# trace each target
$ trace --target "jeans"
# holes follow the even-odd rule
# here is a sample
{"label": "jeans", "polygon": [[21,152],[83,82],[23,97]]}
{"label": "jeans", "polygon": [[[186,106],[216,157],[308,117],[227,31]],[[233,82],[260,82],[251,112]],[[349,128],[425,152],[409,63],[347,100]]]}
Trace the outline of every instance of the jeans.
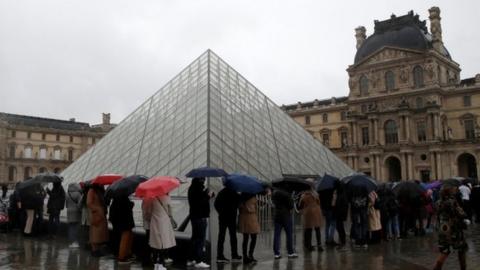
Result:
{"label": "jeans", "polygon": [[274,228],[274,254],[276,255],[280,255],[281,237],[281,233],[282,229],[284,229],[286,233],[287,241],[287,248],[288,254],[290,254],[294,253],[293,244],[293,231],[292,233],[293,225],[293,221],[292,217],[290,217],[286,220],[282,221],[275,221]]}
{"label": "jeans", "polygon": [[354,232],[356,244],[366,244],[368,233],[368,212],[366,207],[364,208],[360,208],[352,209],[351,213],[352,217],[352,227]]}
{"label": "jeans", "polygon": [[229,233],[231,249],[231,253],[232,257],[237,256],[238,256],[237,244],[236,225],[236,219],[234,218],[230,218],[226,219],[219,219],[219,230],[217,246],[217,257],[219,258],[224,256],[224,246],[226,231],[228,228]]}
{"label": "jeans", "polygon": [[325,230],[325,240],[328,244],[330,241],[330,243],[334,241],[334,236],[336,228],[336,220],[333,214],[333,211],[329,210],[325,210],[327,211],[324,211],[325,221],[326,219]]}
{"label": "jeans", "polygon": [[204,249],[206,242],[206,240],[207,218],[200,218],[196,219],[191,219],[192,231],[191,241],[192,245],[192,259],[196,261],[196,262],[200,262],[204,260]]}
{"label": "jeans", "polygon": [[336,229],[338,233],[340,243],[343,245],[347,244],[346,243],[346,234],[344,225],[344,221],[341,219],[337,219],[336,222]]}
{"label": "jeans", "polygon": [[390,237],[394,237],[392,236],[399,237],[400,235],[400,231],[399,226],[398,215],[396,215],[394,216],[389,218],[387,222],[387,236]]}
{"label": "jeans", "polygon": [[68,238],[70,243],[77,242],[78,242],[78,238],[79,224],[80,226],[79,222],[71,222],[73,223],[68,223]]}
{"label": "jeans", "polygon": [[49,233],[52,234],[56,234],[57,232],[58,227],[60,223],[59,216],[59,214],[50,214],[49,217]]}

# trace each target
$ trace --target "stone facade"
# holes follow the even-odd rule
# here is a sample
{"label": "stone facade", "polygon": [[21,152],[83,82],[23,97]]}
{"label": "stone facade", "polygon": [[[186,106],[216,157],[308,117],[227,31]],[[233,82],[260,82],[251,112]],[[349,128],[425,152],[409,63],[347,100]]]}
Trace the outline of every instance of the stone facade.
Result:
{"label": "stone facade", "polygon": [[13,185],[14,183],[43,172],[52,172],[59,173],[75,160],[113,128],[115,125],[110,123],[110,114],[103,114],[103,123],[91,126],[87,123],[76,122],[74,118],[68,121],[4,113],[0,113],[0,185],[6,184]]}
{"label": "stone facade", "polygon": [[454,176],[464,176],[477,177],[480,173],[480,119],[480,74],[472,78],[460,80],[460,65],[453,60],[443,44],[439,8],[434,7],[429,10],[431,22],[430,26],[432,33],[428,33],[425,23],[411,12],[404,16],[398,17],[394,15],[388,20],[375,22],[375,33],[365,40],[364,27],[356,27],[357,54],[353,65],[349,66],[347,70],[349,77],[349,96],[283,106],[284,110],[314,136],[328,146],[355,170],[369,174],[382,181],[417,179],[442,179]]}

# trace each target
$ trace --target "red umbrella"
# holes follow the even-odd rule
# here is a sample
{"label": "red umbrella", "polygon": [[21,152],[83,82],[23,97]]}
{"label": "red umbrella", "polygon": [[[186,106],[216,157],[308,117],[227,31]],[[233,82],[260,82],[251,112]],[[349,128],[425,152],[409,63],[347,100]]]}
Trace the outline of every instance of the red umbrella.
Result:
{"label": "red umbrella", "polygon": [[105,175],[100,175],[95,178],[91,181],[91,184],[105,185],[109,185],[123,178],[124,178],[124,176],[117,174],[103,174]]}
{"label": "red umbrella", "polygon": [[152,198],[160,196],[165,195],[180,185],[179,179],[175,177],[165,176],[157,176],[152,178],[140,184],[136,189],[135,196],[139,197],[148,198]]}

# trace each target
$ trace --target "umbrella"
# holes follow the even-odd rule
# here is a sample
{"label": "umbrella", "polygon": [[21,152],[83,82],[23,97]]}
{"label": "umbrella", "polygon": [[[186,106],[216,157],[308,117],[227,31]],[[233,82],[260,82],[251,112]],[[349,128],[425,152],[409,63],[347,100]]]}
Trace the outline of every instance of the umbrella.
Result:
{"label": "umbrella", "polygon": [[225,178],[224,185],[228,188],[237,192],[253,194],[257,194],[264,191],[264,184],[254,176],[245,175],[239,174],[230,174]]}
{"label": "umbrella", "polygon": [[222,169],[209,167],[200,167],[202,168],[198,168],[191,170],[188,174],[187,172],[186,177],[192,178],[201,177],[205,178],[206,177],[225,177],[229,175]]}
{"label": "umbrella", "polygon": [[393,189],[393,190],[397,198],[402,201],[412,202],[416,202],[416,200],[422,196],[425,191],[425,189],[419,184],[413,181],[400,181]]}
{"label": "umbrella", "polygon": [[349,176],[348,176],[344,178],[341,180],[345,185],[346,191],[353,195],[364,195],[368,194],[372,191],[376,190],[377,186],[377,185],[376,181],[369,177],[363,174],[357,174]]}
{"label": "umbrella", "polygon": [[281,189],[285,191],[292,192],[301,192],[306,190],[310,190],[312,187],[312,183],[306,180],[300,178],[290,177],[286,177],[278,179],[277,179],[272,182],[273,187],[276,188]]}
{"label": "umbrella", "polygon": [[449,179],[440,181],[442,182],[442,187],[457,187],[461,186],[462,182],[462,180],[457,178],[451,178]]}
{"label": "umbrella", "polygon": [[117,181],[123,178],[124,176],[117,174],[103,174],[105,175],[100,175],[95,178],[91,181],[91,184],[106,185],[110,185],[116,181]]}
{"label": "umbrella", "polygon": [[442,183],[441,181],[437,180],[429,183],[426,183],[424,187],[426,189],[436,189],[440,187],[441,187]]}
{"label": "umbrella", "polygon": [[131,175],[133,176],[126,177],[119,180],[110,185],[107,189],[105,195],[107,198],[126,197],[130,196],[133,192],[134,193],[139,184],[146,181],[148,177],[141,175]]}
{"label": "umbrella", "polygon": [[63,178],[57,174],[51,173],[43,173],[35,176],[32,180],[41,183],[58,183],[63,181]]}
{"label": "umbrella", "polygon": [[163,176],[157,176],[152,178],[140,184],[137,188],[135,192],[135,196],[139,197],[148,198],[152,198],[165,195],[180,185],[180,181],[177,177]]}
{"label": "umbrella", "polygon": [[336,184],[339,180],[339,179],[335,177],[328,174],[326,174],[317,181],[316,182],[316,190],[320,192],[320,191],[330,189],[334,189],[336,185]]}

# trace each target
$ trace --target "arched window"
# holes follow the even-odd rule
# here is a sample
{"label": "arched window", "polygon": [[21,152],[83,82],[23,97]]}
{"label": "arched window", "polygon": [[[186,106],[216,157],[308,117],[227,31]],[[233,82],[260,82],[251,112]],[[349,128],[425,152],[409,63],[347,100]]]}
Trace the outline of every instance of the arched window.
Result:
{"label": "arched window", "polygon": [[325,112],[322,116],[323,123],[328,123],[328,114],[326,113]]}
{"label": "arched window", "polygon": [[368,95],[369,82],[367,77],[364,75],[363,74],[360,78],[360,83],[359,81],[360,89],[360,94],[361,96],[365,96]]}
{"label": "arched window", "polygon": [[8,172],[8,180],[11,181],[15,181],[16,175],[16,167],[12,166],[10,166]]}
{"label": "arched window", "polygon": [[56,169],[55,167],[53,172],[56,174],[59,174],[61,171],[61,169],[57,167]]}
{"label": "arched window", "polygon": [[25,167],[24,170],[24,179],[28,179],[27,178],[31,177],[32,173],[32,168],[30,167]]}
{"label": "arched window", "polygon": [[414,86],[415,88],[419,88],[424,86],[423,69],[421,66],[415,66],[413,70]]}
{"label": "arched window", "polygon": [[24,149],[24,158],[31,159],[32,157],[32,145],[28,144],[27,144]]}
{"label": "arched window", "polygon": [[393,72],[391,71],[387,71],[385,74],[385,82],[386,90],[390,91],[395,89],[395,77]]}
{"label": "arched window", "polygon": [[388,120],[385,124],[385,140],[386,144],[393,144],[398,143],[398,135],[396,122],[392,120]]}
{"label": "arched window", "polygon": [[424,106],[423,98],[421,97],[417,97],[416,100],[416,108],[419,109],[423,108]]}

